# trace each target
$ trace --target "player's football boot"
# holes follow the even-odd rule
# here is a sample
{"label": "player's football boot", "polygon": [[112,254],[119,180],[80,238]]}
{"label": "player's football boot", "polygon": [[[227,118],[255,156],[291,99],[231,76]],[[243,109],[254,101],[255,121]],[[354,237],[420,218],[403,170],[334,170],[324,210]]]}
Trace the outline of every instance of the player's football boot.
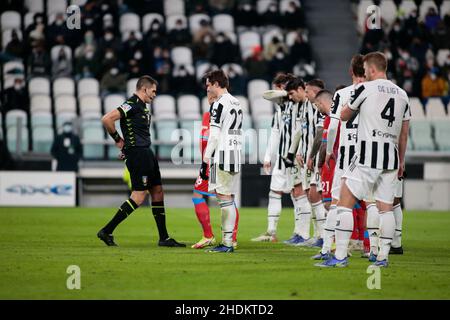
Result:
{"label": "player's football boot", "polygon": [[331,268],[336,267],[340,268],[341,267],[347,267],[348,265],[348,259],[347,257],[341,260],[336,259],[333,255],[331,258],[321,263],[316,263],[315,266],[320,267]]}
{"label": "player's football boot", "polygon": [[207,250],[207,252],[216,253],[232,253],[234,251],[233,246],[231,246],[229,247],[222,244],[219,245],[211,249]]}
{"label": "player's football boot", "polygon": [[267,232],[258,237],[251,239],[251,241],[256,242],[276,242],[278,241],[276,236],[275,234],[271,234]]}
{"label": "player's football boot", "polygon": [[401,247],[397,247],[397,248],[391,246],[389,254],[403,255],[403,249],[401,245]]}
{"label": "player's football boot", "polygon": [[375,267],[388,267],[389,264],[387,260],[385,259],[383,260],[374,262],[373,264],[368,267],[370,267],[374,268]]}
{"label": "player's football boot", "polygon": [[307,246],[309,239],[305,239],[301,236],[300,235],[292,245],[295,246]]}
{"label": "player's football boot", "polygon": [[282,242],[285,244],[290,245],[294,244],[297,240],[298,242],[298,238],[301,236],[297,234],[295,234],[289,239]]}
{"label": "player's football boot", "polygon": [[165,240],[160,240],[158,244],[158,246],[169,247],[186,247],[186,244],[180,243],[178,243],[175,239],[169,238]]}
{"label": "player's football boot", "polygon": [[233,241],[232,244],[234,250],[236,250],[238,247],[238,242],[237,241]]}
{"label": "player's football boot", "polygon": [[368,259],[369,262],[376,262],[377,258],[377,255],[376,255],[371,252]]}
{"label": "player's football boot", "polygon": [[332,257],[330,253],[328,253],[328,252],[324,254],[320,252],[318,254],[311,257],[311,259],[316,260],[327,260],[331,258]]}
{"label": "player's football boot", "polygon": [[114,236],[113,238],[112,234],[108,234],[102,229],[97,233],[97,237],[101,240],[108,246],[117,246],[117,245],[114,241]]}
{"label": "player's football boot", "polygon": [[311,247],[315,247],[322,248],[323,244],[323,239],[321,238],[312,238],[314,239],[310,239],[313,241],[308,241],[306,245],[306,246]]}
{"label": "player's football boot", "polygon": [[202,238],[202,239],[195,244],[191,246],[191,248],[196,249],[202,249],[206,247],[215,245],[216,241],[214,237],[209,238],[203,237]]}

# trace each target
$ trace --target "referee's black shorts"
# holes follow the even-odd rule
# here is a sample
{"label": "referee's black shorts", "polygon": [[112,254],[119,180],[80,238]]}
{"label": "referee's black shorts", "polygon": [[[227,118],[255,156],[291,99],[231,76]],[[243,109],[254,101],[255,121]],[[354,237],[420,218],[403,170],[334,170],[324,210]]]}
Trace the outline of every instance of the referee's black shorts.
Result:
{"label": "referee's black shorts", "polygon": [[130,148],[124,149],[125,158],[125,162],[130,174],[131,182],[133,191],[143,191],[150,190],[152,186],[162,185],[159,167],[157,160],[152,151],[149,147],[132,147]]}

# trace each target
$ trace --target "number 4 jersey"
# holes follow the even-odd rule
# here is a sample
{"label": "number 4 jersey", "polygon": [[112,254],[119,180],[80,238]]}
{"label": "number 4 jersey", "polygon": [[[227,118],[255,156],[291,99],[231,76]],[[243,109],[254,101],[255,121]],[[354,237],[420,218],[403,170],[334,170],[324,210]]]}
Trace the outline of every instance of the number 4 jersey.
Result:
{"label": "number 4 jersey", "polygon": [[210,118],[210,135],[214,132],[211,130],[215,127],[220,129],[220,134],[218,138],[218,144],[214,152],[213,157],[214,161],[210,163],[218,164],[220,170],[236,173],[240,171],[242,143],[242,129],[243,113],[239,101],[229,93],[225,93],[212,105]]}
{"label": "number 4 jersey", "polygon": [[403,121],[408,121],[411,117],[408,97],[405,91],[390,81],[385,79],[379,79],[362,83],[355,87],[355,91],[350,100],[349,107],[355,111],[359,111],[358,140],[358,164],[376,169],[393,170],[399,168],[398,143]]}

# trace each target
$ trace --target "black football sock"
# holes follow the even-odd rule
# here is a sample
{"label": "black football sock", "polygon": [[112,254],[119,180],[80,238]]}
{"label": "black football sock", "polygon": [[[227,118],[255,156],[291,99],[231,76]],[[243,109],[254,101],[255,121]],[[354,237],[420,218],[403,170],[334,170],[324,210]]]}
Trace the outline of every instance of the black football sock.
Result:
{"label": "black football sock", "polygon": [[132,212],[138,208],[138,205],[130,198],[124,202],[121,206],[116,214],[110,222],[103,228],[106,233],[111,234],[117,226],[119,224],[129,216]]}
{"label": "black football sock", "polygon": [[159,201],[161,202],[152,202],[152,212],[156,222],[159,234],[160,240],[161,241],[163,241],[170,237],[169,236],[166,227],[165,210],[163,201]]}

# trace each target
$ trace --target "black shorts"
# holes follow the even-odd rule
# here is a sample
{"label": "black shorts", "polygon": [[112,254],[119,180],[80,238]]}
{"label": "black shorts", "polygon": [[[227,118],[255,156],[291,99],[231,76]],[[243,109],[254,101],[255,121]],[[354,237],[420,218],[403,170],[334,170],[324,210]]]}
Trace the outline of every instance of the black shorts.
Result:
{"label": "black shorts", "polygon": [[125,158],[125,162],[130,174],[131,182],[133,191],[141,191],[150,190],[152,186],[162,185],[160,172],[158,162],[151,149],[147,147],[133,147],[128,149],[124,149]]}

